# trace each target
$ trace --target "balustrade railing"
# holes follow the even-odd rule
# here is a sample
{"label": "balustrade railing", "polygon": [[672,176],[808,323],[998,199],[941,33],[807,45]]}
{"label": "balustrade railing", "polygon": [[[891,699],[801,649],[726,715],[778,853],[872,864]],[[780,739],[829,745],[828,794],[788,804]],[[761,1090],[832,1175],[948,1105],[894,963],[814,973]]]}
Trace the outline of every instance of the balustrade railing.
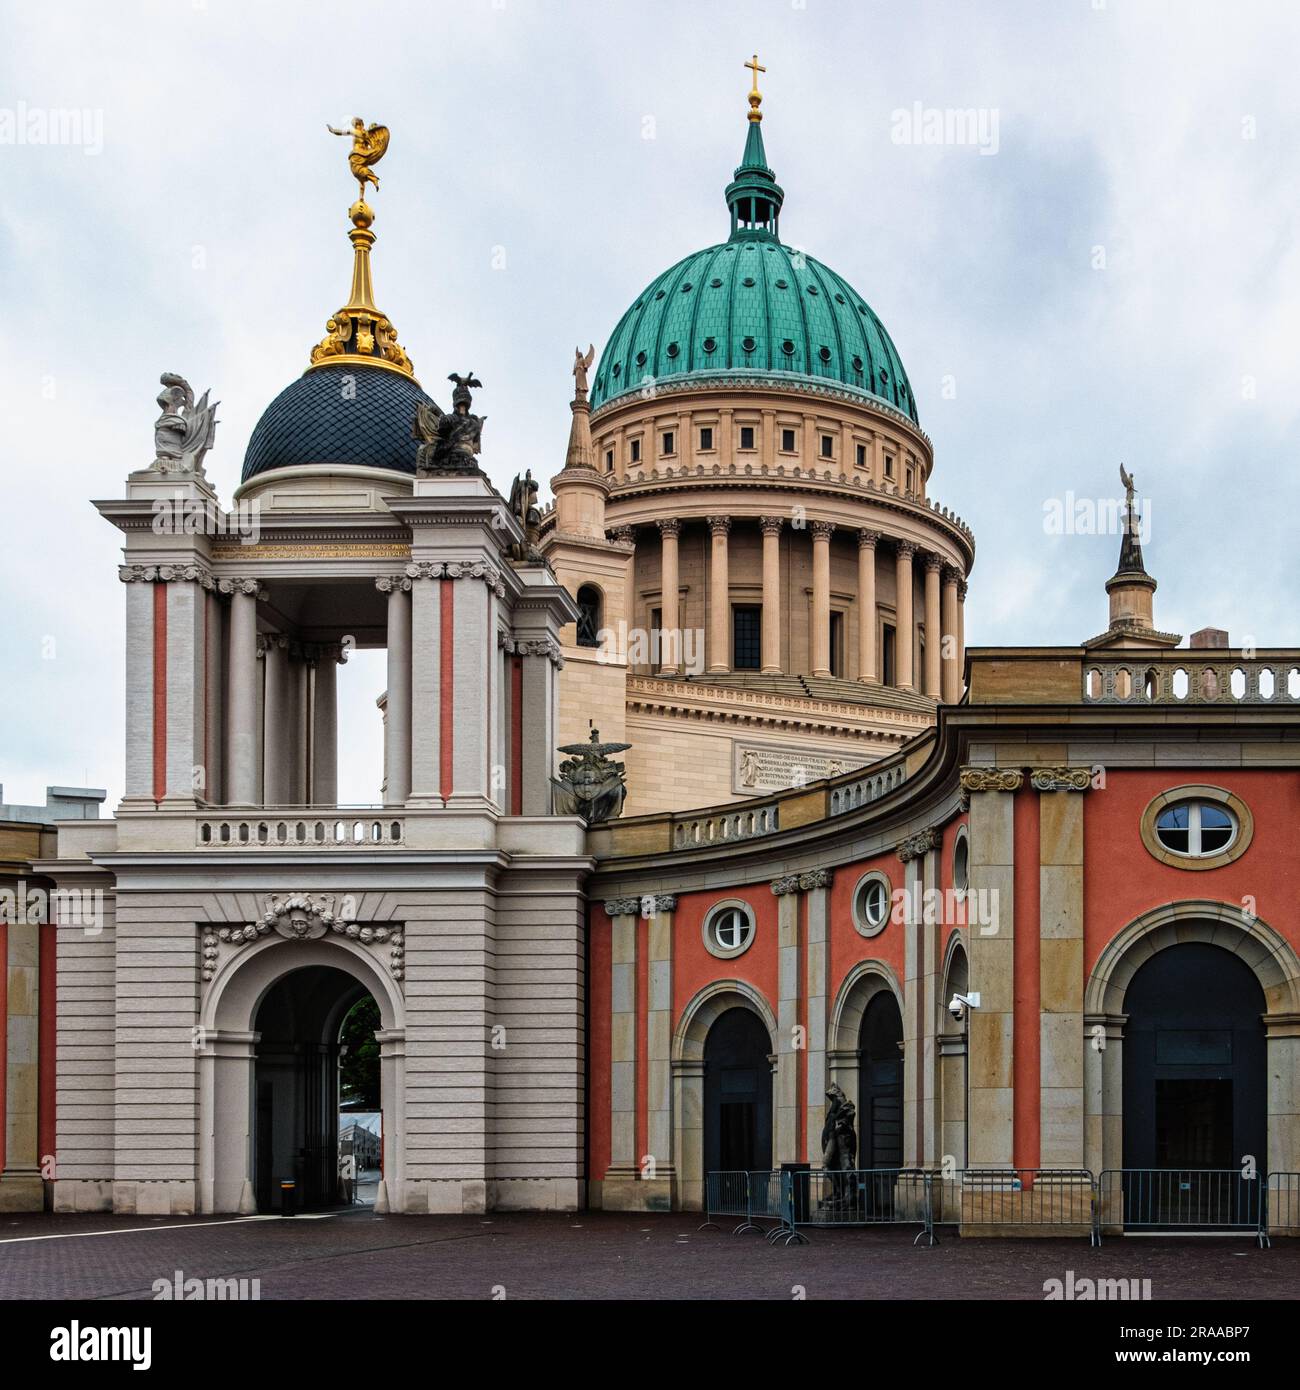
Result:
{"label": "balustrade railing", "polygon": [[1300,703],[1300,668],[1295,653],[1261,653],[1247,659],[1239,655],[1187,650],[1160,654],[1136,653],[1131,657],[1084,660],[1081,695],[1085,703],[1117,704],[1214,705],[1288,705]]}
{"label": "balustrade railing", "polygon": [[359,811],[354,808],[332,808],[293,814],[254,812],[201,816],[196,823],[196,844],[201,849],[247,849],[336,848],[398,846],[404,844],[404,826],[401,816],[378,810]]}

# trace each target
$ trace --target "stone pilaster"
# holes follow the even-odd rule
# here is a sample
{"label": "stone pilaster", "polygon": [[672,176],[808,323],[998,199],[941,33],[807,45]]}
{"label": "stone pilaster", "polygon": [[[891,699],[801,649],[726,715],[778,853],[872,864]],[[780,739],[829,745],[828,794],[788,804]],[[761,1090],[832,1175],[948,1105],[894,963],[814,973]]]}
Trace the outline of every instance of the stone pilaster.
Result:
{"label": "stone pilaster", "polygon": [[0,1019],[4,1028],[5,1106],[5,1159],[0,1181],[0,1211],[40,1211],[44,1204],[44,1193],[39,1150],[39,1034],[41,926],[25,911],[13,913],[7,927],[6,959],[7,1017]]}
{"label": "stone pilaster", "polygon": [[440,787],[441,627],[441,582],[422,573],[415,575],[411,595],[411,775],[409,800],[412,805],[426,807],[441,805]]}
{"label": "stone pilaster", "polygon": [[806,960],[806,1042],[807,1080],[805,1104],[805,1120],[808,1158],[816,1167],[821,1158],[821,1134],[826,1108],[825,1094],[831,1080],[828,1056],[830,941],[829,891],[832,879],[832,870],[820,869],[799,875],[799,887],[806,895],[807,931]]}
{"label": "stone pilaster", "polygon": [[256,805],[260,798],[257,774],[259,739],[258,695],[259,677],[256,604],[264,590],[256,579],[223,578],[217,586],[231,597],[228,627],[227,686],[225,705],[227,774],[225,800],[228,805],[250,807]]}
{"label": "stone pilaster", "polygon": [[776,1072],[773,1165],[796,1161],[799,1155],[798,1071],[801,1061],[801,1051],[796,1049],[796,1030],[799,1023],[800,975],[799,876],[788,876],[772,881],[771,890],[778,900],[778,990],[776,1052]]}
{"label": "stone pilaster", "polygon": [[936,999],[938,990],[939,924],[927,891],[936,888],[938,851],[942,841],[938,829],[930,827],[903,840],[896,851],[905,868],[905,931],[903,1040],[904,1054],[903,1156],[906,1166],[919,1166],[937,1161],[939,1144],[938,1107],[939,1100]]}
{"label": "stone pilaster", "polygon": [[1087,768],[1048,767],[1031,770],[1031,785],[1039,794],[1039,901],[1040,969],[1039,994],[1040,1060],[1040,1160],[1043,1167],[1082,1167],[1085,1149],[1084,1108],[1085,1068],[1082,1005],[1084,986],[1083,859],[1084,793],[1091,784]]}
{"label": "stone pilaster", "polygon": [[987,894],[991,922],[974,925],[968,933],[970,990],[981,994],[981,1006],[969,1016],[969,1152],[972,1167],[1010,1166],[1013,1161],[1014,1078],[1013,1072],[1015,892],[1014,794],[1022,785],[1023,775],[1019,770],[972,767],[961,769],[960,784],[970,798],[970,892]]}
{"label": "stone pilaster", "polygon": [[642,1206],[655,1210],[671,1210],[675,1203],[672,1072],[673,1002],[673,925],[676,897],[663,893],[654,897],[646,931],[648,956],[647,1009],[647,1153],[643,1155]]}
{"label": "stone pilaster", "polygon": [[404,806],[411,789],[411,755],[412,637],[411,598],[412,580],[404,575],[383,576],[376,580],[377,589],[387,594],[387,668],[385,738],[385,805]]}
{"label": "stone pilaster", "polygon": [[611,987],[610,1094],[611,1137],[610,1164],[602,1185],[602,1205],[607,1209],[625,1210],[636,1208],[636,1185],[640,1178],[639,1156],[636,1151],[637,1049],[636,975],[637,925],[641,901],[635,897],[608,901],[604,907],[611,920]]}

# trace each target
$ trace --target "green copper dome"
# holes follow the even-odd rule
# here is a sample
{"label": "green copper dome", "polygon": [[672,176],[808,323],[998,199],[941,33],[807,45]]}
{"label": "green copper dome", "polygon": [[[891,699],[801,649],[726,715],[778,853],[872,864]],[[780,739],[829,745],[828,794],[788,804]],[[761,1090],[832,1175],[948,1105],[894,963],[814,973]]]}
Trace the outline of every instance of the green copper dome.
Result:
{"label": "green copper dome", "polygon": [[684,378],[746,380],[799,387],[809,381],[859,393],[892,406],[916,422],[918,418],[912,391],[897,350],[880,320],[847,281],[803,251],[780,243],[778,222],[784,195],[766,164],[759,123],[752,114],[744,158],[725,194],[733,217],[731,238],[685,258],[654,279],[620,320],[602,354],[591,394],[593,409],[657,382],[669,386]]}

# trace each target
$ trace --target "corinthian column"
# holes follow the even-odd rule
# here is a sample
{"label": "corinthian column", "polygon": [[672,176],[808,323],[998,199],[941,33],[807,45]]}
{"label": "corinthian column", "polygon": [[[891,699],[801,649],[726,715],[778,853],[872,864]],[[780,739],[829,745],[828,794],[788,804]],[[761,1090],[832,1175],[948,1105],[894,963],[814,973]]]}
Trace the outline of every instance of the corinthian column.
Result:
{"label": "corinthian column", "polygon": [[858,636],[858,680],[865,682],[877,681],[876,630],[876,548],[880,533],[862,528],[858,533],[859,550],[858,563]]}
{"label": "corinthian column", "polygon": [[728,535],[732,519],[727,516],[709,516],[708,521],[711,537],[709,672],[726,672],[730,670],[730,613]]}
{"label": "corinthian column", "polygon": [[943,638],[949,649],[949,654],[945,654],[942,665],[942,696],[944,703],[953,704],[960,699],[961,673],[959,662],[958,617],[958,593],[959,573],[953,566],[944,566],[942,573],[942,596],[941,605]]}
{"label": "corinthian column", "polygon": [[759,519],[762,535],[762,605],[761,628],[761,669],[763,673],[781,673],[781,654],[780,538],[783,521],[780,517],[764,516]]}
{"label": "corinthian column", "polygon": [[661,653],[660,672],[664,675],[678,675],[681,662],[681,636],[679,614],[679,585],[678,540],[681,524],[678,518],[659,520],[658,525],[661,535],[662,552],[661,563],[661,626],[660,637]]}
{"label": "corinthian column", "polygon": [[929,552],[925,558],[924,614],[925,632],[924,673],[925,695],[937,701],[941,695],[941,655],[942,641],[940,629],[940,572],[942,561],[939,555]]}
{"label": "corinthian column", "polygon": [[830,539],[835,527],[830,522],[816,521],[811,524],[813,543],[813,598],[812,675],[817,676],[830,676]]}
{"label": "corinthian column", "polygon": [[913,615],[913,556],[917,546],[907,541],[898,541],[896,551],[896,607],[897,611],[896,654],[897,680],[900,689],[914,690],[913,658],[915,639]]}

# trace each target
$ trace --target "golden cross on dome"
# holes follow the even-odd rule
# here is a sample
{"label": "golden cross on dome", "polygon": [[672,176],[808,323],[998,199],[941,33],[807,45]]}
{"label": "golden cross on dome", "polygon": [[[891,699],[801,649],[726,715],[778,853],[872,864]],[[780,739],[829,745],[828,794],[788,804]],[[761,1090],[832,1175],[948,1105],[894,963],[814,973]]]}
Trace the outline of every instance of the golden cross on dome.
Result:
{"label": "golden cross on dome", "polygon": [[757,81],[758,73],[766,73],[766,68],[759,64],[756,52],[751,60],[742,65],[750,69],[753,75],[752,87],[748,97],[750,108],[748,119],[753,122],[761,121],[762,117],[760,109],[762,98],[758,88]]}

